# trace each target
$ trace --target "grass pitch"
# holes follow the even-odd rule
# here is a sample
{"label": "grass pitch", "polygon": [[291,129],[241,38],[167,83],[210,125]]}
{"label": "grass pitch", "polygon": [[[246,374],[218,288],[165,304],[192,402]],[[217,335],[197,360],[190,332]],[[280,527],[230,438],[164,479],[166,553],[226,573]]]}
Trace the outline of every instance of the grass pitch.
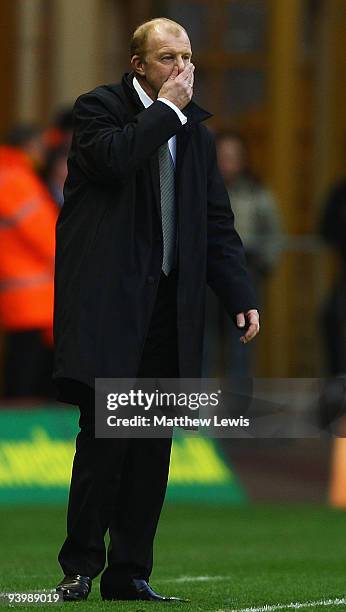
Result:
{"label": "grass pitch", "polygon": [[[150,609],[163,610],[225,612],[268,606],[267,610],[346,610],[346,513],[316,506],[302,506],[262,505],[235,507],[225,507],[167,504],[162,516],[156,541],[155,563],[151,583],[160,593],[188,597],[191,601],[185,604],[126,602],[104,602],[100,599],[98,579],[93,582],[93,588],[87,602],[34,606],[41,610],[55,610],[64,605],[81,612],[95,610],[145,612]],[[37,506],[33,507],[0,507],[0,592],[28,592],[53,588],[62,576],[56,557],[65,536],[65,507]],[[16,605],[17,609],[33,611],[33,606]],[[294,608],[287,606],[293,602],[303,605]]]}

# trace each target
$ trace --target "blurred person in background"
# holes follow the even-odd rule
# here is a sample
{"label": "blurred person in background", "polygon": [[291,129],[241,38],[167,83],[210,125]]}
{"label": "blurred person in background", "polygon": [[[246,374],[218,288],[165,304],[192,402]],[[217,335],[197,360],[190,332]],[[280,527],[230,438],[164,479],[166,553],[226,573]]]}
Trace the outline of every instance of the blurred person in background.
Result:
{"label": "blurred person in background", "polygon": [[52,119],[50,127],[45,131],[45,142],[49,150],[50,151],[61,147],[64,149],[69,150],[72,141],[73,129],[73,114],[71,106],[64,106],[56,111]]}
{"label": "blurred person in background", "polygon": [[0,325],[4,333],[4,394],[5,398],[32,397],[53,397],[51,380],[52,372],[53,344],[52,330],[53,308],[54,241],[54,233],[57,214],[57,208],[37,173],[44,164],[46,151],[42,130],[35,125],[23,124],[13,128],[0,148],[0,240],[1,244],[0,263]]}
{"label": "blurred person in background", "polygon": [[234,132],[218,134],[216,139],[218,162],[230,199],[235,218],[235,226],[242,239],[244,246],[248,265],[259,291],[262,280],[272,271],[273,267],[277,264],[282,244],[281,223],[277,204],[272,193],[253,173],[250,166],[248,149],[245,140],[238,134]]}
{"label": "blurred person in background", "polygon": [[[251,171],[247,146],[245,141],[237,132],[225,132],[217,135],[216,140],[218,164],[227,189],[235,219],[235,226],[243,242],[249,271],[255,284],[260,304],[264,281],[278,262],[282,244],[281,223],[277,204],[273,195],[268,188],[263,185]],[[203,371],[206,377],[217,374],[212,364],[218,364],[224,376],[248,376],[252,374],[252,346],[239,343],[240,331],[230,323],[223,306],[209,290],[208,292]],[[220,354],[221,348],[222,364],[216,356]]]}
{"label": "blurred person in background", "polygon": [[322,318],[324,333],[324,340],[327,357],[328,373],[334,376],[346,375],[346,258],[346,178],[331,189],[325,201],[320,230],[322,236],[326,242],[336,253],[340,264],[340,268],[332,289],[323,309]]}
{"label": "blurred person in background", "polygon": [[58,109],[53,116],[50,127],[45,131],[44,138],[47,147],[47,151],[45,163],[42,169],[41,175],[53,199],[59,208],[61,208],[64,200],[63,191],[64,184],[67,176],[67,163],[68,153],[71,145],[73,132],[73,115],[71,106],[65,106]]}
{"label": "blurred person in background", "polygon": [[59,209],[62,207],[64,199],[63,192],[64,185],[67,175],[67,165],[68,149],[63,145],[61,146],[55,147],[49,150],[47,154],[47,158],[41,175],[47,187],[52,198],[55,202]]}

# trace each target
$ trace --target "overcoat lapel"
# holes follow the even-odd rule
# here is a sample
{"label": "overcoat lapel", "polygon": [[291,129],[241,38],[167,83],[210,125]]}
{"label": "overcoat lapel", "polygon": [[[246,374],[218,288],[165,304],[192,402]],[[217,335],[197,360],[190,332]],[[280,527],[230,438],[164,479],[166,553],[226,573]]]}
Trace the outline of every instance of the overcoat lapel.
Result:
{"label": "overcoat lapel", "polygon": [[205,120],[212,116],[212,114],[198,106],[197,104],[192,101],[183,109],[183,113],[187,115],[188,121],[184,126],[177,134],[177,149],[176,172],[176,185],[178,186],[180,180],[180,176],[185,154],[188,143],[192,135],[194,126],[195,124]]}
{"label": "overcoat lapel", "polygon": [[158,157],[157,153],[151,156],[150,161],[150,171],[152,184],[154,193],[155,203],[156,208],[160,218],[161,218],[161,202],[160,181],[159,166]]}
{"label": "overcoat lapel", "polygon": [[187,145],[189,140],[191,136],[191,124],[186,124],[178,133],[176,137],[176,189],[179,183],[182,165]]}
{"label": "overcoat lapel", "polygon": [[[133,86],[133,73],[126,73],[122,80],[122,85],[129,104],[134,116],[143,110],[143,106],[137,93]],[[161,204],[160,181],[159,168],[158,155],[156,154],[152,155],[149,162],[150,170],[150,176],[152,184],[156,209],[159,216],[161,219]]]}

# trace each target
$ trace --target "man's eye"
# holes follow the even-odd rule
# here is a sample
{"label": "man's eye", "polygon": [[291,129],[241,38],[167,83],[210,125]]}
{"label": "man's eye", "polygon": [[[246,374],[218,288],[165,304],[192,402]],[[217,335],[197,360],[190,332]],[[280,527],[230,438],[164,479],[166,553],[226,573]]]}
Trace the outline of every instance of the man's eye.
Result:
{"label": "man's eye", "polygon": [[162,60],[169,60],[173,59],[172,56],[166,56],[162,57]]}

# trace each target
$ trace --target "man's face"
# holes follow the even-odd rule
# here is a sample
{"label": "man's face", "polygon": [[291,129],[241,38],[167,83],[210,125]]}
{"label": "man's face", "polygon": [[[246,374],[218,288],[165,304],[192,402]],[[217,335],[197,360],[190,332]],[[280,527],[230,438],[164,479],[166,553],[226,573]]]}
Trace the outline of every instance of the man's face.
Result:
{"label": "man's face", "polygon": [[245,154],[243,146],[238,140],[231,138],[224,138],[219,141],[217,147],[218,162],[219,168],[226,184],[231,182],[239,176],[243,172],[245,164]]}
{"label": "man's face", "polygon": [[31,159],[33,164],[36,169],[41,169],[44,164],[46,160],[47,149],[42,134],[38,134],[40,135],[35,136],[25,145],[24,149]]}
{"label": "man's face", "polygon": [[177,66],[180,74],[191,60],[192,55],[190,42],[186,33],[182,30],[174,33],[163,27],[159,29],[154,29],[149,33],[145,55],[143,59],[135,55],[132,59],[132,65],[135,71],[137,77],[140,77],[141,85],[152,99],[156,99],[157,95],[163,84],[169,77],[173,70],[174,66]]}

